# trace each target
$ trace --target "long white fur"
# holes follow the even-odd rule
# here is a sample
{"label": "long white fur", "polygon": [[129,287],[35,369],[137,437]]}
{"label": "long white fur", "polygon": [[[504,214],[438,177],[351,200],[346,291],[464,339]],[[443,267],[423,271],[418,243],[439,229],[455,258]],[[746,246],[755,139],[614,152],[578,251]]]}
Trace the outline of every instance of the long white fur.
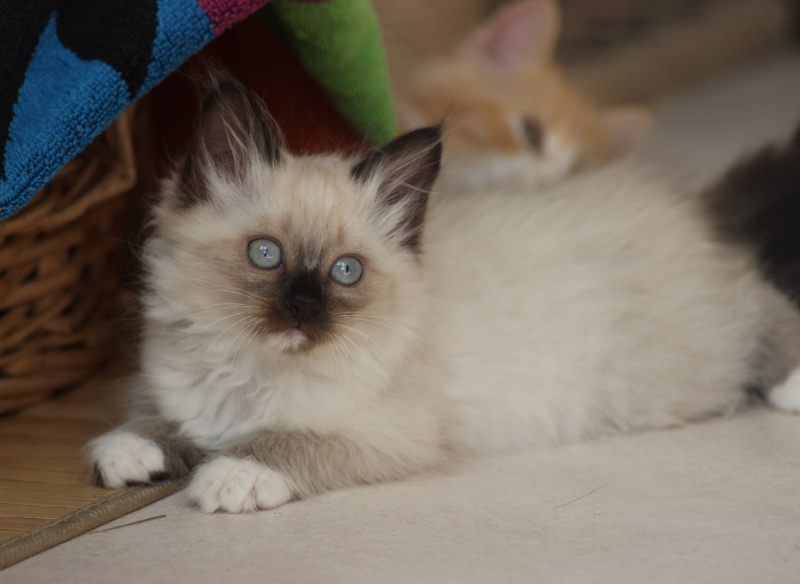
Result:
{"label": "long white fur", "polygon": [[[274,173],[261,167],[237,196],[230,194],[231,185],[217,184],[222,200],[236,201],[216,208],[198,209],[185,226],[180,220],[175,226],[176,236],[155,237],[146,245],[152,291],[145,299],[148,322],[142,362],[147,390],[166,419],[180,421],[182,433],[203,449],[221,450],[265,427],[353,432],[353,413],[386,405],[389,378],[419,342],[420,319],[425,306],[423,282],[399,285],[376,303],[368,315],[344,319],[354,332],[341,331],[346,339],[320,348],[308,356],[286,354],[280,338],[268,338],[256,343],[246,329],[248,321],[223,309],[208,310],[216,304],[241,302],[239,292],[215,281],[218,274],[199,274],[204,267],[202,258],[191,258],[191,253],[211,241],[225,241],[244,233],[261,233],[264,224],[288,223],[292,230],[309,233],[309,243],[334,258],[345,253],[361,252],[372,259],[373,268],[392,274],[392,280],[401,281],[403,273],[420,272],[418,262],[407,253],[396,253],[399,245],[398,225],[403,219],[395,212],[378,212],[374,185],[360,193],[349,176],[349,167],[337,158],[293,159],[286,155],[286,163]],[[346,250],[325,250],[326,239],[342,230],[346,231],[354,245]],[[396,309],[397,315],[383,314],[384,309]]]}
{"label": "long white fur", "polygon": [[239,460],[223,456],[201,466],[189,486],[188,495],[204,512],[211,513],[220,510],[237,513],[253,511],[259,509],[269,509],[282,505],[290,500],[292,495],[284,477],[279,473],[251,460]]}
{"label": "long white fur", "polygon": [[[155,293],[148,297],[148,312],[154,324],[145,347],[144,365],[149,387],[166,418],[180,422],[183,433],[204,449],[222,449],[265,427],[357,432],[386,424],[389,417],[406,430],[408,420],[382,408],[388,400],[408,416],[446,420],[446,440],[458,450],[488,452],[575,440],[611,431],[671,425],[737,407],[749,359],[762,335],[769,309],[793,314],[773,290],[762,283],[747,254],[712,243],[695,205],[626,165],[574,180],[546,197],[531,197],[525,192],[492,193],[480,192],[434,198],[428,215],[422,267],[396,252],[386,237],[393,229],[391,220],[372,221],[374,183],[359,191],[347,175],[348,166],[335,159],[295,159],[252,183],[274,185],[258,196],[241,197],[223,213],[196,214],[186,246],[244,232],[263,215],[293,221],[324,247],[327,233],[345,226],[356,248],[335,253],[361,252],[388,273],[396,298],[392,311],[375,314],[375,322],[353,320],[349,343],[321,348],[306,356],[288,355],[269,342],[255,342],[232,317],[215,323],[223,312],[204,311],[209,299],[184,281],[189,275],[174,262],[184,246],[165,250],[158,239],[149,246]],[[182,322],[179,328],[163,327],[164,322]]]}
{"label": "long white fur", "polygon": [[795,369],[785,382],[772,388],[768,395],[768,400],[771,405],[778,409],[793,413],[800,413],[800,370]]}
{"label": "long white fur", "polygon": [[[380,213],[376,180],[358,186],[348,174],[353,163],[333,157],[296,158],[286,155],[278,167],[258,166],[243,185],[217,184],[217,203],[179,212],[170,209],[170,185],[159,213],[159,233],[146,245],[149,290],[144,299],[146,320],[140,388],[165,419],[178,425],[179,434],[206,451],[221,451],[265,429],[339,433],[389,454],[418,460],[421,468],[463,455],[487,454],[574,441],[621,431],[670,426],[734,410],[741,404],[751,359],[774,322],[789,322],[800,332],[800,318],[786,300],[762,281],[748,253],[713,242],[695,202],[625,164],[573,179],[543,197],[512,189],[433,196],[428,214],[421,258],[401,246],[396,236],[401,216]],[[306,234],[305,244],[316,251],[323,267],[338,255],[358,253],[367,259],[366,277],[377,291],[364,313],[343,316],[337,339],[308,353],[290,352],[281,336],[261,337],[237,307],[242,293],[227,286],[213,266],[226,261],[244,263],[242,237],[277,229]],[[241,482],[239,474],[259,476],[254,470],[202,468],[195,479],[214,483],[220,473],[233,476],[231,489]],[[217,504],[220,488],[192,486],[207,511]],[[796,335],[789,335],[785,352],[800,357]],[[241,497],[223,509],[236,511],[252,505]],[[332,246],[346,232],[346,249]]]}
{"label": "long white fur", "polygon": [[113,488],[125,487],[128,482],[148,483],[152,475],[163,471],[165,466],[163,451],[153,441],[124,430],[115,430],[93,441],[90,445],[91,455],[103,477],[106,484]]}

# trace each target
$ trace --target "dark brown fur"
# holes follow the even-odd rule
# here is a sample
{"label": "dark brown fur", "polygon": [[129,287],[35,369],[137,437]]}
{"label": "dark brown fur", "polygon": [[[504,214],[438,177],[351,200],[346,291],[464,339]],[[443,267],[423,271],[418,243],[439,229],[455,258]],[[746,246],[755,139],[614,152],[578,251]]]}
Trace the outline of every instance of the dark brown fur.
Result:
{"label": "dark brown fur", "polygon": [[[260,317],[256,331],[264,335],[298,327],[310,340],[297,350],[305,351],[325,342],[334,331],[337,313],[351,313],[363,310],[371,297],[369,285],[365,283],[346,288],[328,281],[327,273],[331,266],[318,265],[316,272],[304,267],[312,263],[307,259],[303,261],[286,262],[279,268],[265,271],[252,268],[241,269],[241,263],[221,261],[219,267],[221,273],[226,274],[226,280],[235,283],[235,287],[247,293],[240,299],[252,306],[252,314]],[[292,300],[299,297],[317,301],[320,310],[300,321],[291,306]]]}
{"label": "dark brown fur", "polygon": [[[254,147],[264,161],[274,165],[280,163],[280,154],[278,136],[271,119],[258,99],[237,82],[229,78],[221,78],[204,100],[181,173],[184,196],[180,202],[187,207],[201,201],[208,200],[209,196],[203,169],[210,164],[220,172],[229,173],[245,170],[235,159],[236,155],[244,158],[246,152],[243,148],[246,144]],[[247,136],[247,141],[236,140]]]}
{"label": "dark brown fur", "polygon": [[800,307],[800,130],[785,147],[766,147],[740,163],[726,174],[703,196],[719,234],[724,240],[749,246],[755,251],[765,277],[786,294]]}
{"label": "dark brown fur", "polygon": [[[410,199],[414,201],[406,227],[407,235],[403,243],[414,252],[419,252],[421,231],[426,209],[429,192],[439,172],[442,153],[441,130],[438,126],[422,128],[408,133],[373,152],[351,170],[355,181],[364,182],[377,172],[385,172],[384,184],[391,185],[381,190],[382,200],[388,207]],[[411,160],[411,156],[422,156],[422,161]],[[399,181],[400,176],[405,180]]]}

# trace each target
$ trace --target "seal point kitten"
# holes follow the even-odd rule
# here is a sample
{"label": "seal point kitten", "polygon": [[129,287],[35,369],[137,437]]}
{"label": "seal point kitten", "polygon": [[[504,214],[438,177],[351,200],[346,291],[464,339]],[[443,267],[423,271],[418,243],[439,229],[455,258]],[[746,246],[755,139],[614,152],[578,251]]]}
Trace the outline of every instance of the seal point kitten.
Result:
{"label": "seal point kitten", "polygon": [[698,200],[672,192],[661,183],[625,164],[565,181],[548,197],[532,197],[523,189],[465,192],[457,197],[428,197],[439,170],[442,148],[439,128],[414,130],[358,160],[334,155],[294,156],[282,148],[279,136],[259,101],[234,81],[222,79],[205,100],[192,144],[182,165],[163,183],[153,219],[154,232],[144,246],[143,336],[139,372],[131,381],[128,422],[90,443],[95,482],[112,488],[190,474],[188,497],[204,511],[242,512],[268,508],[333,489],[402,478],[461,459],[575,441],[618,432],[672,426],[733,411],[744,402],[743,386],[781,387],[800,396],[800,383],[791,375],[800,354],[800,316],[787,300],[760,276],[749,247],[717,241]]}

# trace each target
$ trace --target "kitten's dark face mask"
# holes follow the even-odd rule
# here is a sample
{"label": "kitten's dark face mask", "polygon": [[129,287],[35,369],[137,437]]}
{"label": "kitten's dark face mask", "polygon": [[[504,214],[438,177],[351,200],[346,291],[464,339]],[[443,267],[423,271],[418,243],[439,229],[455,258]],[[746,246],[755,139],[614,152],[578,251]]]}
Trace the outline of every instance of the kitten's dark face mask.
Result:
{"label": "kitten's dark face mask", "polygon": [[[283,351],[307,351],[328,342],[345,329],[356,330],[354,322],[379,297],[392,297],[389,258],[383,254],[378,262],[368,247],[353,245],[339,218],[331,217],[326,221],[345,233],[336,241],[303,215],[316,203],[308,200],[302,181],[280,191],[284,206],[280,217],[267,216],[247,228],[251,233],[238,233],[229,255],[220,255],[218,243],[206,250],[192,250],[208,259],[241,305],[248,307],[247,334],[269,338]],[[253,204],[253,197],[265,197],[265,188],[253,187],[256,176],[274,186],[282,174],[302,174],[293,166],[298,161],[281,148],[281,136],[258,99],[233,80],[223,78],[206,98],[187,156],[180,171],[179,184],[172,205],[175,215],[193,216],[194,212],[207,217]],[[441,155],[440,128],[424,128],[402,136],[370,154],[350,168],[349,176],[342,175],[343,197],[369,201],[368,205],[355,206],[381,226],[371,230],[385,238],[385,250],[395,249],[394,254],[415,257],[420,253],[422,228],[430,189],[438,174]],[[209,307],[222,299],[209,297]],[[208,286],[206,282],[195,282],[196,287]]]}
{"label": "kitten's dark face mask", "polygon": [[342,256],[335,259],[329,269],[310,269],[316,260],[311,253],[301,251],[294,262],[284,260],[283,246],[271,238],[256,238],[247,243],[247,254],[250,265],[255,271],[263,273],[263,278],[252,278],[251,283],[243,282],[244,287],[249,285],[251,298],[262,298],[261,308],[263,317],[260,324],[264,334],[277,336],[288,350],[303,350],[308,349],[325,340],[336,329],[337,315],[358,313],[368,302],[369,295],[356,288],[365,276],[366,268],[363,260],[351,255]]}

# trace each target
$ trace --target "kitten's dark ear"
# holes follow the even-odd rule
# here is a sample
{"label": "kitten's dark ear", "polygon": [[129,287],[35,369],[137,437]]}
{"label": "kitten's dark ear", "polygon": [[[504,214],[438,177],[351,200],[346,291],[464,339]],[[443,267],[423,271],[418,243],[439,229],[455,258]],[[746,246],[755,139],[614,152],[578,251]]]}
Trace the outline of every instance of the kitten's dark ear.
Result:
{"label": "kitten's dark ear", "polygon": [[401,136],[372,153],[352,169],[352,175],[355,180],[363,184],[374,180],[378,182],[377,191],[379,204],[398,215],[397,229],[400,230],[402,243],[414,251],[419,251],[420,236],[429,194],[432,186],[438,175],[441,163],[442,145],[441,127],[433,126],[412,131]]}
{"label": "kitten's dark ear", "polygon": [[228,182],[237,183],[243,180],[255,154],[265,162],[274,165],[280,162],[280,138],[263,106],[257,97],[232,78],[224,77],[218,80],[203,102],[192,139],[181,173],[186,205],[210,199],[211,194],[208,183],[208,174],[210,170]]}

